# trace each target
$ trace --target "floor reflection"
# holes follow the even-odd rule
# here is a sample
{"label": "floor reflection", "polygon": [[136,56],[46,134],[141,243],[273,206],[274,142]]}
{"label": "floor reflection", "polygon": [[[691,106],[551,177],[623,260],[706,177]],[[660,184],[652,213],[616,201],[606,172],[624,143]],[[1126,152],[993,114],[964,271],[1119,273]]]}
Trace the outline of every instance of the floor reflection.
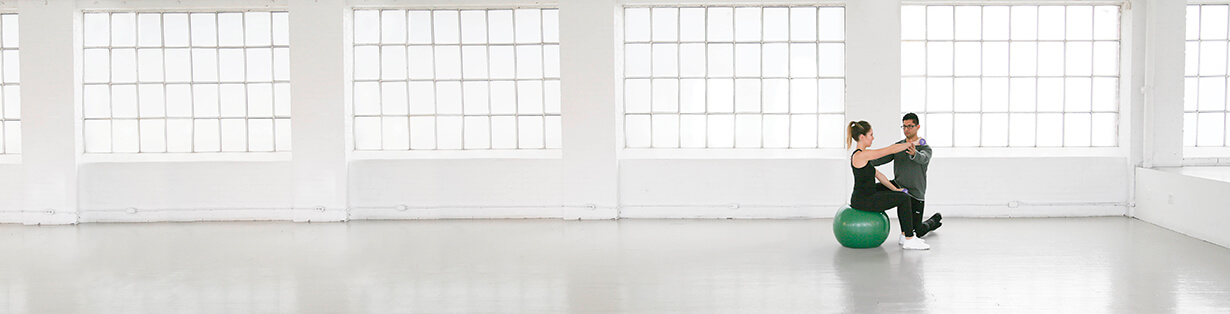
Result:
{"label": "floor reflection", "polygon": [[[333,312],[516,312],[549,313],[604,312],[645,313],[678,312],[762,312],[941,313],[964,312],[1230,312],[1230,250],[1128,218],[1010,219],[948,219],[943,229],[929,236],[931,251],[902,251],[891,237],[881,248],[847,249],[833,241],[829,220],[633,220],[611,221],[507,220],[468,221],[372,221],[326,224],[269,223],[86,224],[77,226],[0,226],[0,313]],[[1011,241],[1003,235],[1019,235],[1027,241]]]}

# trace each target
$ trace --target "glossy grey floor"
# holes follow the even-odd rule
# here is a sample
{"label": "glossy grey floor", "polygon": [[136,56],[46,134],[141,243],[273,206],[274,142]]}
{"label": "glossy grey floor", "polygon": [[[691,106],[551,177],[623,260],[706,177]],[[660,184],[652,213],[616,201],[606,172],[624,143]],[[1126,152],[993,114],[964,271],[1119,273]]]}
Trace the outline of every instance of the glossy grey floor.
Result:
{"label": "glossy grey floor", "polygon": [[0,226],[0,313],[89,313],[404,312],[647,313],[682,312],[706,313],[893,312],[930,313],[979,312],[1167,313],[1230,312],[1230,250],[1131,218],[1107,218],[1001,219],[945,219],[945,226],[926,240],[934,247],[929,251],[901,251],[892,236],[882,248],[842,249],[831,236],[831,220],[633,220],[611,221],[512,220],[441,221],[362,221],[343,223],[239,222],[208,223],[87,224],[75,226]]}

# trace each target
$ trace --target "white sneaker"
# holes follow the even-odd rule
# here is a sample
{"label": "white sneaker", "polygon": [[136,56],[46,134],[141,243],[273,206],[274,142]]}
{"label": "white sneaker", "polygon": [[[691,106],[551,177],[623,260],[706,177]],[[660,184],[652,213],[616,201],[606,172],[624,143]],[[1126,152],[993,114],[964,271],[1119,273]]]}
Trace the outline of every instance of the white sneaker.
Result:
{"label": "white sneaker", "polygon": [[903,249],[910,250],[929,250],[931,246],[927,244],[920,238],[915,237],[913,238],[904,240],[902,245]]}
{"label": "white sneaker", "polygon": [[[905,235],[899,233],[898,244],[899,245],[903,245],[906,241],[906,236],[903,236]],[[920,236],[916,236],[916,238],[923,238]]]}

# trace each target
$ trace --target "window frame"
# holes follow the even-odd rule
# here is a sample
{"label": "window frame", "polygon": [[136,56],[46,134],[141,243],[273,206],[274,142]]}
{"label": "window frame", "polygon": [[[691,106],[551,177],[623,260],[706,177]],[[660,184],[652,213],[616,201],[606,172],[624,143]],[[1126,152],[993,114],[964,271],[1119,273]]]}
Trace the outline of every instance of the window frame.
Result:
{"label": "window frame", "polygon": [[[77,45],[77,53],[82,63],[76,67],[83,75],[75,82],[81,93],[76,99],[78,134],[82,136],[79,146],[79,156],[83,162],[210,161],[290,161],[291,108],[289,67],[285,79],[279,79],[279,50],[284,51],[287,65],[289,65],[289,9],[284,5],[242,7],[206,7],[185,5],[150,8],[111,3],[97,3],[84,6],[78,11],[80,24],[73,30],[80,35]],[[138,125],[147,120],[162,120],[164,130],[162,151],[144,151],[139,130],[136,138],[138,152],[116,152],[114,148],[114,127],[111,136],[112,147],[109,152],[87,151],[86,120],[115,120],[115,118],[86,118],[85,87],[92,85],[105,85],[109,88],[114,84],[139,86],[151,84],[160,85],[163,91],[163,117],[143,117],[138,113],[134,118],[121,118],[117,120],[136,120]],[[227,81],[219,77],[212,81],[199,81],[191,76],[184,82],[167,80],[165,49],[185,49],[192,59],[193,49],[214,49],[216,66],[221,70],[219,50],[240,49],[245,62],[243,80]],[[166,90],[168,85],[185,85],[190,92],[197,85],[211,85],[218,87],[237,84],[243,86],[244,113],[242,118],[226,116],[222,112],[222,100],[219,93],[219,111],[216,117],[199,117],[195,111],[190,117],[170,117],[168,113],[170,107]],[[138,54],[141,49],[157,49],[163,51],[163,74],[160,80],[142,81],[140,77],[140,60],[134,56],[133,70],[137,76],[130,82],[115,83],[109,64],[106,82],[88,82],[84,76],[87,66],[84,55],[91,49],[106,49],[108,64],[114,63],[110,52],[115,49],[131,49]],[[141,45],[139,23],[142,14],[158,14],[161,33],[166,33],[165,14],[184,14],[187,24],[192,25],[192,14],[212,14],[214,18],[214,44],[201,46],[194,42],[190,26],[186,46],[167,46],[164,34],[157,46]],[[239,13],[242,25],[246,25],[250,11],[269,13],[269,46],[247,44],[247,28],[240,29],[242,45],[224,45],[218,42],[220,28],[218,15]],[[87,45],[85,18],[89,14],[107,14],[108,25],[115,14],[133,14],[133,45],[116,46],[112,43],[110,31],[106,45]],[[248,80],[247,66],[248,49],[268,48],[270,65],[269,82]],[[195,151],[195,139],[196,120],[218,120],[218,151]],[[172,151],[167,120],[192,120],[191,151]],[[244,120],[244,151],[224,150],[222,124],[223,120]],[[248,87],[253,84],[269,84],[269,116],[251,116]],[[255,120],[270,120],[270,151],[251,150],[251,121]],[[285,16],[286,43],[279,43],[279,19],[278,15]],[[279,84],[284,88],[285,107],[278,107]],[[282,127],[287,134],[284,139],[278,136]],[[114,105],[108,105],[109,110],[113,110]],[[139,89],[135,97],[140,98]]]}
{"label": "window frame", "polygon": [[[1010,71],[1011,59],[1006,60],[1005,68],[1008,72],[1001,78],[1006,79],[1010,90],[1012,78],[1033,78],[1035,92],[1032,111],[1014,111],[1007,98],[1003,111],[988,112],[982,106],[980,99],[978,111],[959,111],[955,106],[956,92],[952,93],[954,106],[946,112],[929,111],[925,106],[925,97],[923,110],[912,111],[919,115],[923,125],[930,123],[929,114],[948,114],[953,125],[949,130],[954,140],[953,145],[942,147],[963,156],[1005,155],[1010,156],[1111,156],[1126,152],[1125,138],[1132,113],[1124,108],[1132,103],[1130,90],[1131,76],[1131,19],[1130,8],[1121,1],[1099,1],[1007,3],[1000,4],[980,3],[967,3],[956,1],[903,1],[902,7],[913,6],[921,8],[924,25],[928,14],[928,7],[937,6],[953,7],[955,21],[956,7],[1004,7],[1010,16],[1012,7],[1023,6],[1039,8],[1052,6],[1064,7],[1065,17],[1071,6],[1090,7],[1091,35],[1089,39],[1070,39],[1065,28],[1063,38],[1055,40],[1038,38],[1036,29],[1034,39],[1013,39],[1009,23],[1007,39],[991,41],[1005,43],[1010,55],[1012,42],[1038,43],[1045,42],[1057,42],[1062,44],[1064,51],[1060,61],[1061,67],[1067,60],[1066,44],[1071,41],[1090,43],[1091,69],[1088,74],[1070,75],[1063,66],[1064,72],[1057,76],[1045,76],[1038,72],[1039,48],[1035,48],[1034,73],[1030,75],[1015,75]],[[1113,77],[1116,81],[1114,85],[1114,110],[1097,110],[1097,104],[1091,100],[1088,110],[1070,111],[1062,107],[1057,111],[1043,111],[1038,108],[1037,82],[1039,78],[1058,78],[1065,86],[1069,78],[1082,78],[1089,77],[1091,89],[1099,77]],[[1061,128],[1058,146],[1044,145],[1039,144],[1041,123],[1037,118],[1039,114],[1060,115],[1062,124],[1068,115],[1087,114],[1093,119],[1099,114],[1113,114],[1114,118],[1111,122],[1114,132],[1105,139],[1112,145],[1097,145],[1098,124],[1092,120],[1088,124],[1089,132],[1088,146],[1066,146],[1070,135]],[[983,135],[986,131],[982,124],[987,113],[1003,114],[1005,121],[1010,121],[1012,113],[1033,114],[1034,120],[1032,146],[1012,146],[1012,128],[1004,126],[1004,146],[987,146]],[[975,114],[980,118],[978,146],[957,146],[955,142],[957,114]],[[1097,65],[1096,46],[1098,42],[1113,42],[1117,45],[1114,75],[1099,75],[1096,70]],[[1098,6],[1116,6],[1116,39],[1098,38],[1096,22]],[[948,75],[912,74],[902,73],[902,115],[910,111],[906,107],[905,83],[907,79],[926,81],[932,78],[965,78],[955,72],[956,62],[953,62],[954,72]],[[921,44],[925,52],[928,43],[933,42],[924,31],[921,39],[902,37],[902,56],[904,65],[906,45],[910,43]],[[981,53],[987,40],[982,34],[975,40],[957,38],[954,33],[953,39],[938,39],[938,41],[954,43],[953,53],[955,61],[956,51],[955,44],[961,42],[977,42]],[[979,88],[984,88],[981,82],[987,77],[981,65],[978,74],[970,77],[979,79]],[[922,70],[926,74],[927,63],[923,57]],[[1088,95],[1091,99],[1097,97],[1092,90]],[[1059,96],[1064,99],[1068,97],[1066,92]],[[979,10],[980,14],[985,17],[984,10]],[[1039,30],[1042,25],[1034,24]],[[925,86],[921,92],[926,95]],[[903,19],[902,28],[906,27]]]}
{"label": "window frame", "polygon": [[[711,3],[707,4],[662,4],[624,3],[617,9],[617,52],[615,61],[617,65],[617,144],[623,157],[648,159],[665,158],[707,158],[716,156],[734,158],[838,158],[843,155],[844,147],[827,137],[821,137],[820,132],[825,128],[839,129],[836,123],[832,125],[820,123],[824,116],[837,116],[839,122],[845,122],[847,102],[846,82],[848,78],[847,66],[848,34],[844,25],[848,15],[844,3],[823,1],[802,3],[791,2],[758,4]],[[761,13],[760,39],[753,41],[735,40],[736,32],[732,23],[731,41],[716,41],[720,44],[731,44],[733,54],[739,44],[757,44],[762,55],[765,48],[763,10],[767,8],[785,8],[787,17],[793,14],[790,9],[795,7],[814,8],[820,14],[819,8],[840,8],[843,22],[840,40],[822,40],[818,31],[812,40],[795,40],[788,35],[784,40],[767,41],[771,44],[784,44],[788,55],[791,49],[790,44],[813,44],[819,57],[821,44],[841,44],[840,76],[824,76],[818,70],[814,77],[802,77],[815,80],[840,79],[840,111],[827,112],[817,107],[814,112],[792,113],[787,102],[785,112],[767,114],[762,103],[758,112],[740,112],[737,106],[730,112],[711,112],[707,109],[702,112],[686,113],[682,111],[682,100],[676,107],[676,113],[655,112],[650,104],[647,112],[629,113],[627,107],[627,83],[629,79],[641,80],[668,79],[681,80],[696,79],[701,80],[728,79],[732,82],[743,79],[761,80],[761,90],[766,79],[794,80],[786,64],[787,72],[783,78],[766,77],[761,68],[757,76],[739,76],[737,66],[732,65],[730,76],[711,76],[707,68],[702,77],[686,77],[681,73],[671,76],[656,76],[651,72],[645,77],[627,75],[627,48],[629,44],[638,45],[673,44],[679,46],[686,44],[704,44],[707,55],[709,45],[715,42],[706,38],[699,42],[683,40],[677,32],[674,41],[658,41],[653,39],[651,26],[650,37],[644,41],[636,40],[629,41],[626,31],[628,9],[649,9],[649,20],[653,20],[652,9],[661,9],[731,8],[733,15],[736,8],[759,8]],[[650,116],[649,124],[652,128],[652,116],[659,114],[673,114],[679,117],[690,115],[706,116],[705,146],[701,147],[688,147],[684,145],[682,132],[676,133],[676,147],[653,147],[654,133],[648,133],[649,147],[629,147],[628,116]],[[783,147],[767,147],[763,115],[785,116],[788,122],[796,115],[813,115],[817,120],[816,124],[815,147],[792,147],[791,128],[786,126],[786,136]],[[759,147],[739,147],[736,125],[738,115],[762,115]],[[709,140],[708,115],[731,115],[731,146],[712,147]],[[817,30],[822,22],[817,15],[815,22]],[[833,141],[830,146],[823,146],[825,140]],[[682,57],[676,57],[677,67],[683,67],[677,63]],[[705,94],[710,93],[706,81]],[[682,122],[677,122],[678,128],[683,129]],[[787,20],[786,27],[791,29],[791,23]],[[706,21],[705,29],[707,34],[709,26]],[[708,108],[707,95],[704,102]],[[676,17],[676,23],[682,22]],[[676,31],[683,28],[676,26]]]}
{"label": "window frame", "polygon": [[[346,66],[345,91],[345,105],[347,150],[354,159],[437,159],[500,158],[555,159],[561,158],[562,140],[562,112],[548,112],[547,82],[553,82],[559,92],[559,72],[550,77],[547,72],[547,46],[553,46],[557,53],[559,48],[558,29],[554,31],[556,37],[554,41],[546,41],[545,11],[555,11],[555,21],[558,28],[558,4],[544,3],[535,5],[500,5],[478,6],[438,5],[418,5],[412,6],[388,4],[358,5],[350,6],[345,17],[348,27],[345,31],[344,53]],[[409,48],[417,46],[433,48],[433,59],[437,47],[458,47],[459,65],[464,65],[465,58],[461,52],[464,46],[486,46],[488,70],[485,79],[468,78],[461,74],[455,79],[440,79],[434,70],[430,79],[412,79],[408,70],[404,79],[390,79],[397,82],[430,81],[434,90],[437,81],[458,82],[461,87],[467,82],[510,81],[517,90],[517,82],[528,81],[541,82],[543,108],[539,114],[523,114],[519,112],[508,114],[492,114],[490,98],[490,87],[488,87],[488,110],[483,114],[465,113],[465,103],[460,104],[460,113],[440,115],[437,110],[439,106],[433,95],[434,107],[431,114],[411,114],[409,108],[405,114],[386,115],[382,113],[356,115],[356,84],[364,82],[375,82],[378,87],[387,80],[380,73],[382,69],[376,68],[377,78],[356,79],[356,47],[377,46],[377,55],[383,53],[381,47],[390,46],[406,47],[405,55],[409,55]],[[358,27],[355,22],[357,11],[377,11],[376,16],[383,18],[384,11],[402,11],[407,15],[403,22],[408,26],[410,22],[408,15],[414,11],[429,11],[434,21],[435,11],[457,11],[459,39],[462,35],[461,16],[464,11],[484,11],[485,23],[490,21],[489,11],[509,11],[515,27],[516,10],[538,10],[539,39],[535,42],[523,43],[516,42],[491,44],[489,37],[489,23],[483,43],[466,43],[460,39],[455,43],[435,43],[434,37],[431,43],[413,43],[409,40],[410,32],[406,32],[407,39],[400,43],[384,43],[381,35],[376,35],[376,41],[359,43],[355,36]],[[359,128],[358,118],[369,118],[382,119],[386,117],[414,117],[435,119],[440,116],[461,118],[460,148],[439,148],[439,125],[434,123],[433,148],[415,148],[407,143],[407,148],[385,149],[382,126],[377,134],[379,149],[360,149]],[[517,62],[515,51],[521,46],[539,46],[542,77],[534,78],[521,78],[515,71],[511,79],[491,78],[490,71],[491,56],[489,52],[492,46],[509,46],[513,51],[514,70]],[[490,117],[506,117],[518,120],[522,117],[541,117],[542,148],[495,148],[495,132]],[[468,117],[486,117],[488,122],[486,148],[466,148],[464,120]],[[560,136],[557,140],[550,137],[548,126],[550,118],[558,121]],[[520,134],[514,136],[514,146],[519,146]],[[407,107],[411,98],[410,91],[407,87]],[[512,109],[518,112],[520,105],[514,102]],[[519,121],[515,121],[514,129],[520,132]],[[376,110],[383,111],[382,106],[378,100]],[[384,24],[378,21],[374,25],[379,29]],[[554,95],[557,103],[562,95]],[[460,97],[465,98],[464,89]],[[414,136],[408,134],[407,141]],[[559,71],[558,64],[553,67]]]}

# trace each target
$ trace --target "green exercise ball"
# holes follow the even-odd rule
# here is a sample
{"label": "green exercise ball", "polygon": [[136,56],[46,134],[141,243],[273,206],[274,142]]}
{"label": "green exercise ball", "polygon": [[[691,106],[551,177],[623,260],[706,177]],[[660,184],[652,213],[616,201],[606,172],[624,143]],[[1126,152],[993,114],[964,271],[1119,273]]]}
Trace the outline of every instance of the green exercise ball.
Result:
{"label": "green exercise ball", "polygon": [[890,230],[889,217],[883,212],[871,212],[854,209],[844,204],[835,215],[833,223],[833,234],[841,245],[852,248],[871,248],[880,246],[887,238]]}

